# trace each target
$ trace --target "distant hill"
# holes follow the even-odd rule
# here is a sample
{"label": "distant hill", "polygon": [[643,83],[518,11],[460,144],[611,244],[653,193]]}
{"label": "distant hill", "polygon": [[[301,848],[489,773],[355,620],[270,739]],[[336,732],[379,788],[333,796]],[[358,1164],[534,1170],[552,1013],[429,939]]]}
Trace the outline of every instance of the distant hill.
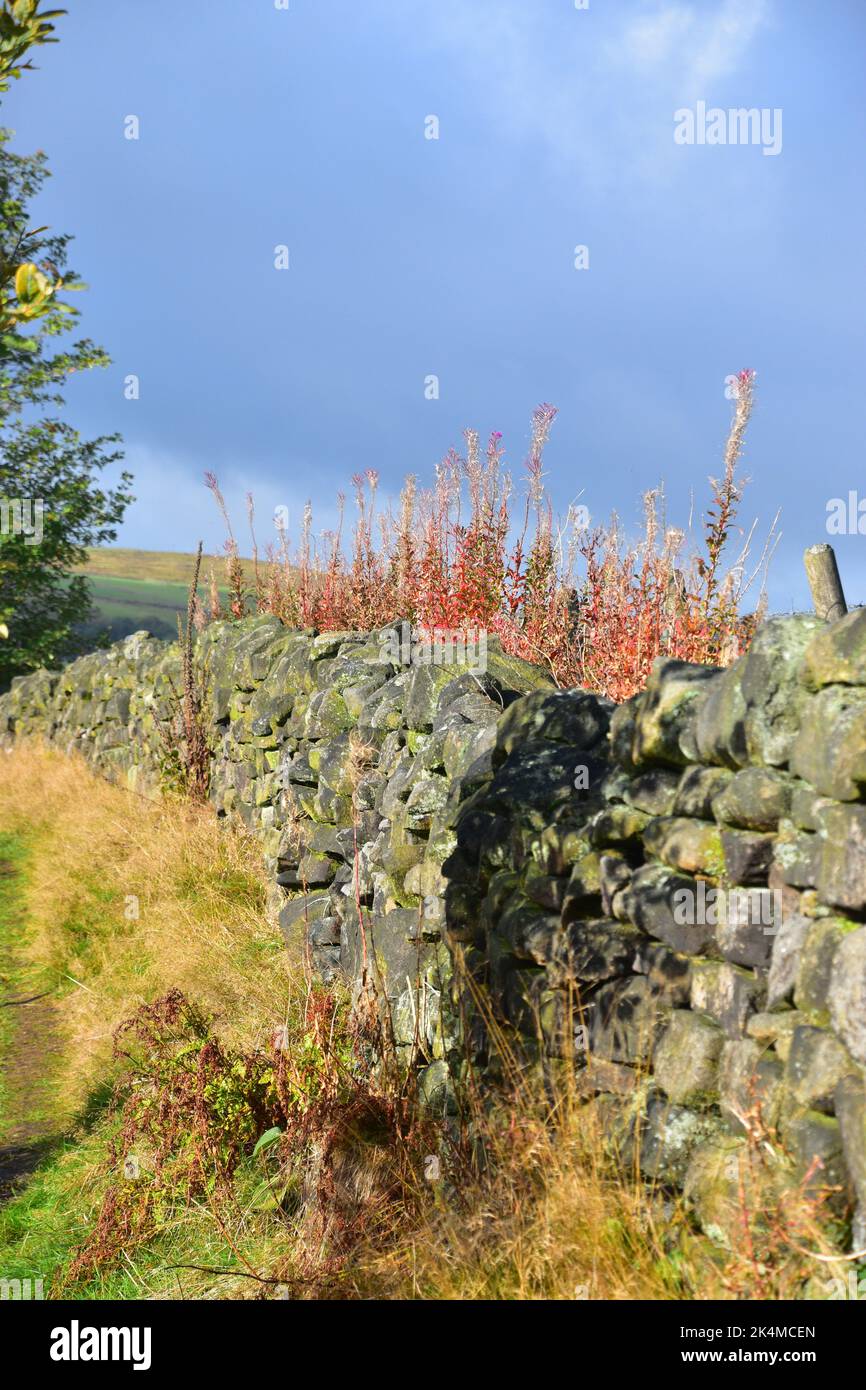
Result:
{"label": "distant hill", "polygon": [[[189,585],[194,567],[195,556],[191,553],[151,551],[114,547],[90,549],[87,561],[80,570],[92,576],[109,576],[117,579],[150,580]],[[215,556],[203,556],[202,574],[206,581],[213,566],[219,581],[224,577],[223,554]],[[253,569],[251,560],[241,559],[248,577],[252,577]]]}
{"label": "distant hill", "polygon": [[[90,550],[87,562],[79,569],[91,579],[94,611],[94,617],[81,629],[87,637],[94,640],[107,629],[111,640],[115,641],[144,628],[162,639],[171,639],[177,636],[177,615],[186,611],[188,588],[194,569],[194,554],[137,550],[118,547],[106,547]],[[200,597],[206,601],[211,567],[220,583],[220,594],[225,595],[223,557],[203,557]],[[242,563],[249,578],[253,575],[252,561],[244,559]]]}

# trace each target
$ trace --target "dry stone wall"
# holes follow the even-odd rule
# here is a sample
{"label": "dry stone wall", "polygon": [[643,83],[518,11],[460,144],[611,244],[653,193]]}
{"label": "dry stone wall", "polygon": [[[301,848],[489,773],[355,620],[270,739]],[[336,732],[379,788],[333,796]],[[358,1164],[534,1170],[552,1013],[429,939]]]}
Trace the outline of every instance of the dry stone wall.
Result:
{"label": "dry stone wall", "polygon": [[[556,691],[544,673],[489,646],[484,672],[434,659],[402,668],[386,635],[293,633],[271,617],[210,626],[198,639],[196,660],[207,681],[214,808],[259,836],[273,881],[273,904],[288,942],[305,942],[319,971],[358,990],[365,967],[386,1003],[394,1042],[429,1105],[448,1111],[469,1065],[496,1076],[505,1044],[530,1067],[575,1069],[579,1089],[606,1109],[623,1158],[667,1186],[683,1189],[704,1229],[723,1240],[755,1116],[792,1158],[792,1180],[836,1188],[835,1207],[854,1212],[853,1240],[866,1245],[866,614],[861,608],[830,628],[802,614],[770,621],[760,629],[748,654],[725,671],[659,659],[644,692],[619,707],[580,690]],[[174,769],[171,739],[165,737],[180,676],[178,647],[139,634],[56,672],[27,676],[0,700],[0,740],[41,735],[138,791],[156,793]]]}

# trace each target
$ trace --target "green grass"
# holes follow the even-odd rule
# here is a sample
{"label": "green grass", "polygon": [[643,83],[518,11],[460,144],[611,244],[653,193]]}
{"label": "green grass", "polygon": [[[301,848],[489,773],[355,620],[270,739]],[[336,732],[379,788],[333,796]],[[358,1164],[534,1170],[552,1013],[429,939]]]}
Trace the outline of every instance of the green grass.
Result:
{"label": "green grass", "polygon": [[[116,641],[132,633],[143,629],[164,640],[174,640],[177,636],[177,616],[185,614],[187,605],[187,589],[183,584],[96,575],[91,581],[94,615],[84,627],[85,633],[95,636],[107,628],[111,641]],[[199,592],[203,602],[206,596],[204,589],[200,587]]]}
{"label": "green grass", "polygon": [[[38,1162],[22,1190],[0,1207],[0,1279],[41,1280],[45,1296],[83,1300],[202,1297],[211,1296],[248,1297],[262,1286],[244,1276],[244,1259],[254,1268],[272,1252],[276,1228],[268,1213],[260,1211],[261,1163],[245,1159],[235,1178],[237,1234],[230,1246],[204,1203],[181,1205],[169,1214],[162,1229],[151,1239],[93,1277],[67,1289],[62,1284],[64,1272],[92,1228],[105,1190],[114,1175],[109,1155],[121,1123],[110,1104],[116,1072],[112,1064],[90,1091],[81,1113],[60,1123],[61,1132],[37,1141]],[[0,833],[0,999],[25,997],[49,986],[57,972],[37,969],[26,961],[27,921],[21,906],[29,856],[37,850],[24,836]],[[117,915],[114,894],[89,881],[82,889],[79,914],[57,929],[81,936],[84,953],[113,933]],[[44,1071],[27,1090],[26,1119],[69,1115],[57,1088],[62,1070],[59,1058],[45,1058]],[[0,1148],[5,1138],[2,1062],[11,1056],[22,1019],[16,1008],[0,1008]],[[15,1120],[22,1121],[20,1095]]]}
{"label": "green grass", "polygon": [[[8,954],[10,942],[20,925],[20,913],[16,901],[15,884],[25,857],[24,846],[20,839],[0,832],[0,998],[7,999],[16,996],[20,984],[19,975]],[[13,1009],[0,1008],[0,1058],[6,1055],[13,1038],[15,1023]],[[6,1093],[3,1073],[0,1069],[0,1135],[2,1132]]]}
{"label": "green grass", "polygon": [[[159,1235],[129,1251],[119,1263],[107,1266],[92,1278],[63,1288],[63,1275],[79,1246],[92,1229],[107,1182],[106,1155],[119,1124],[106,1107],[112,1091],[107,1085],[93,1093],[87,1108],[67,1137],[50,1150],[21,1193],[0,1209],[0,1278],[42,1279],[46,1298],[61,1297],[78,1301],[202,1297],[211,1293],[234,1298],[248,1296],[262,1287],[244,1276],[244,1269],[204,1204],[181,1205],[168,1216]],[[267,1253],[272,1255],[275,1229],[262,1216],[250,1221],[261,1184],[261,1167],[255,1160],[247,1159],[235,1175],[234,1186],[238,1213],[247,1212],[233,1245],[254,1270]]]}
{"label": "green grass", "polygon": [[[64,1255],[59,1249],[55,1229],[67,1221],[50,1188],[50,1179],[72,1142],[45,1140],[36,1141],[41,1166],[22,1194],[0,1207],[0,1277],[7,1279],[42,1279],[46,1294],[50,1286],[50,1275]],[[26,937],[27,924],[20,905],[30,848],[23,837],[0,832],[0,926],[0,998],[4,1001],[36,994],[47,987],[45,972],[34,969],[20,953]],[[27,1119],[38,1122],[52,1113],[55,1096],[55,1080],[51,1058],[46,1057],[43,1073],[27,1092]],[[0,1008],[0,1064],[11,1055],[23,1019],[16,1006]],[[8,1088],[5,1083],[4,1069],[0,1065],[0,1146],[10,1121]],[[48,1186],[43,1184],[42,1171],[48,1176]],[[69,1232],[69,1244],[76,1238]]]}

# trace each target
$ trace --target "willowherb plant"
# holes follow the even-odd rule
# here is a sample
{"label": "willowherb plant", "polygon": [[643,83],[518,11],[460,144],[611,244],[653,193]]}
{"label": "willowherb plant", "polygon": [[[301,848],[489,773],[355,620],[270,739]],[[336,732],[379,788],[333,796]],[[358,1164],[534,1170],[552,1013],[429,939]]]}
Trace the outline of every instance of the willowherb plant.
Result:
{"label": "willowherb plant", "polygon": [[[745,481],[736,473],[753,404],[754,372],[738,374],[736,402],[720,479],[710,479],[712,493],[700,543],[688,548],[686,532],[667,525],[661,488],[646,493],[643,536],[628,541],[616,516],[605,526],[585,527],[575,506],[557,522],[544,485],[544,453],[557,411],[545,402],[534,411],[522,506],[515,516],[515,488],[503,459],[501,434],[492,433],[483,452],[477,431],[466,431],[466,457],[452,449],[437,468],[432,488],[419,490],[415,477],[407,478],[396,510],[377,511],[378,474],[372,470],[354,477],[356,516],[348,556],[342,547],[343,497],[337,531],[314,539],[311,506],[307,504],[295,554],[283,527],[268,555],[267,574],[260,574],[258,548],[253,534],[255,608],[277,614],[286,624],[329,630],[370,630],[398,620],[410,620],[423,630],[448,629],[458,634],[483,626],[510,653],[546,666],[561,686],[577,685],[623,700],[644,684],[657,655],[722,665],[745,649],[763,607],[761,596],[752,615],[741,614],[742,601],[751,584],[764,573],[776,539],[775,520],[758,562],[746,573],[755,526],[742,538],[740,552],[724,570],[723,558],[734,534]],[[213,474],[205,476],[227,525],[226,562],[232,616],[248,610],[243,568],[222,493]]]}
{"label": "willowherb plant", "polygon": [[[240,559],[238,546],[234,536],[228,511],[215,474],[209,471],[204,474],[206,485],[212,493],[220,511],[227,529],[227,536],[224,547],[226,575],[229,594],[229,608],[231,616],[235,618],[242,618],[246,611],[246,588],[242,563]],[[248,516],[251,529],[253,520],[252,497],[248,494]],[[253,549],[256,554],[255,538],[253,534]]]}
{"label": "willowherb plant", "polygon": [[[167,679],[170,702],[170,717],[166,723],[156,723],[163,749],[163,774],[167,786],[175,786],[194,801],[205,802],[209,792],[211,755],[204,711],[206,698],[205,675],[197,668],[194,656],[194,633],[206,626],[207,616],[198,594],[203,544],[199,541],[188,594],[185,626],[177,615],[178,642],[181,659],[181,689],[177,689],[170,675]],[[214,613],[212,604],[210,616],[219,617],[219,606]]]}

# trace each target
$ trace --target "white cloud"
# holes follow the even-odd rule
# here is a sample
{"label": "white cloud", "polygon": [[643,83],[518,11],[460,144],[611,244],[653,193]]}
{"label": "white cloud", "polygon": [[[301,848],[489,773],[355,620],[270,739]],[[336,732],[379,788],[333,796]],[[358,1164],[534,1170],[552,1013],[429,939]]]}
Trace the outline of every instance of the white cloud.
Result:
{"label": "white cloud", "polygon": [[484,110],[500,138],[540,141],[557,175],[580,175],[599,190],[640,177],[652,179],[667,168],[671,159],[671,112],[676,108],[708,94],[713,81],[736,72],[769,16],[771,0],[658,0],[622,0],[608,13],[600,5],[585,12],[574,11],[562,0],[543,5],[534,0],[436,0],[436,4],[411,4],[398,14],[387,0],[387,32],[391,33],[398,16],[407,24],[406,37],[426,50],[444,49],[454,61],[454,83],[468,83],[472,104]]}
{"label": "white cloud", "polygon": [[[134,476],[132,487],[136,500],[128,510],[115,544],[131,548],[194,551],[200,538],[208,555],[222,555],[226,531],[216,505],[203,480],[204,471],[210,466],[207,460],[174,456],[148,446],[131,443],[126,446],[124,465]],[[241,553],[248,555],[251,549],[246,510],[246,494],[251,491],[255,503],[256,533],[261,553],[277,538],[272,518],[276,507],[288,507],[290,542],[296,542],[304,508],[315,472],[308,466],[291,465],[287,467],[285,483],[253,467],[216,469]],[[314,497],[314,533],[334,528],[338,518],[335,506],[321,506]],[[306,480],[300,485],[292,479]]]}
{"label": "white cloud", "polygon": [[643,15],[629,22],[618,37],[615,45],[609,45],[609,54],[615,62],[618,53],[635,68],[644,72],[651,72],[668,63],[694,30],[695,16],[692,7],[681,5],[666,5],[652,14]]}
{"label": "white cloud", "polygon": [[617,57],[645,76],[679,83],[689,94],[695,89],[706,95],[707,86],[718,79],[730,75],[743,62],[753,41],[770,16],[767,0],[723,0],[722,4],[712,7],[690,3],[657,3],[651,11],[628,20],[615,43],[609,46],[609,56],[615,64]]}

